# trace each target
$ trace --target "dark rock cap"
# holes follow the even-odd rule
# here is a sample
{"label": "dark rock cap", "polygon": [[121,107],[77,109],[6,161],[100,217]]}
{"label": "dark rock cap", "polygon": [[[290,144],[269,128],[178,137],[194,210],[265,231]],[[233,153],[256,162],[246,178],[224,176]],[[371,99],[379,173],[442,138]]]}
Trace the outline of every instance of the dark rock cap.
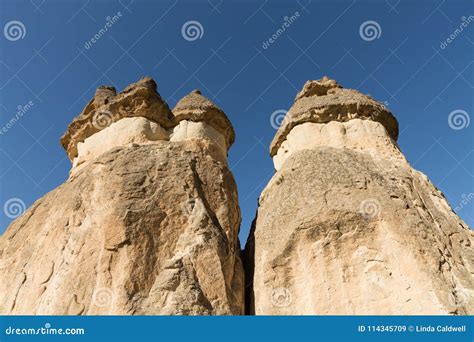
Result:
{"label": "dark rock cap", "polygon": [[70,124],[61,139],[61,143],[72,161],[77,155],[77,145],[92,135],[105,128],[114,122],[126,117],[144,117],[159,124],[166,129],[174,128],[181,120],[186,120],[200,122],[206,122],[219,132],[224,135],[228,148],[232,145],[235,139],[235,133],[231,124],[224,112],[212,102],[201,94],[200,90],[194,90],[179,101],[172,112],[157,91],[157,84],[151,77],[143,77],[138,81],[129,85],[121,92],[117,94],[116,89],[110,86],[100,86],[96,91],[94,98],[88,103],[84,109]]}
{"label": "dark rock cap", "polygon": [[68,156],[72,161],[77,155],[77,144],[84,141],[85,139],[124,117],[134,117],[141,116],[158,123],[167,128],[172,127],[172,114],[168,106],[157,91],[157,84],[151,77],[144,77],[137,82],[133,83],[117,94],[114,87],[106,86],[102,86],[97,89],[94,97],[87,105],[84,109],[70,124],[61,139],[61,143],[67,152]]}
{"label": "dark rock cap", "polygon": [[174,123],[176,124],[182,120],[186,120],[200,122],[205,122],[224,135],[227,142],[227,147],[230,147],[233,143],[235,139],[235,133],[231,123],[223,111],[216,105],[206,97],[202,96],[200,90],[194,90],[180,100],[172,111],[174,116]]}
{"label": "dark rock cap", "polygon": [[293,106],[289,109],[270,146],[270,156],[274,156],[292,128],[296,126],[307,122],[322,123],[326,123],[332,121],[338,121],[343,122],[358,118],[376,121],[381,123],[385,128],[392,139],[397,140],[398,136],[398,123],[396,119],[388,109],[381,103],[373,99],[369,96],[352,89],[344,89],[335,81],[325,76],[319,80],[311,80],[306,82],[302,90],[296,96]]}

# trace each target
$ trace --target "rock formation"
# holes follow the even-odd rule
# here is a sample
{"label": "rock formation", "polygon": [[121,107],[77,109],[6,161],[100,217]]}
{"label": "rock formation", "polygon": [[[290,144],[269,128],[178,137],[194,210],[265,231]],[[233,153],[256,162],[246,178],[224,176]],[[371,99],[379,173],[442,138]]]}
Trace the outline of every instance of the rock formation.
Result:
{"label": "rock formation", "polygon": [[385,106],[354,90],[344,89],[333,80],[325,78],[318,81],[308,81],[288,112],[270,147],[276,172],[260,196],[258,211],[246,248],[247,296],[249,313],[261,315],[325,314],[434,314],[474,314],[474,264],[473,233],[452,210],[441,192],[435,188],[425,175],[410,166],[397,145],[398,125],[396,120]]}
{"label": "rock formation", "polygon": [[249,314],[474,314],[474,234],[452,211],[444,197],[423,174],[411,168],[397,145],[398,123],[386,107],[369,97],[327,78],[307,82],[287,114],[270,147],[276,173],[260,196],[258,212],[245,250],[246,287],[238,237],[240,218],[236,186],[227,164],[227,151],[236,139],[232,126],[223,111],[196,90],[185,96],[172,111],[158,93],[153,79],[145,78],[117,93],[113,87],[100,87],[92,100],[70,125],[61,140],[72,163],[69,180],[42,198],[12,223],[0,239],[0,314],[150,314],[219,315],[244,313],[244,286]]}
{"label": "rock formation", "polygon": [[227,151],[234,140],[234,131],[225,114],[196,90],[183,98],[172,112],[156,90],[156,84],[151,78],[144,78],[118,94],[113,87],[99,87],[94,98],[71,124],[61,141],[74,165],[66,182],[37,201],[20,217],[11,224],[0,240],[0,314],[242,314],[244,309],[244,281],[238,237],[240,218],[235,182],[227,166]]}

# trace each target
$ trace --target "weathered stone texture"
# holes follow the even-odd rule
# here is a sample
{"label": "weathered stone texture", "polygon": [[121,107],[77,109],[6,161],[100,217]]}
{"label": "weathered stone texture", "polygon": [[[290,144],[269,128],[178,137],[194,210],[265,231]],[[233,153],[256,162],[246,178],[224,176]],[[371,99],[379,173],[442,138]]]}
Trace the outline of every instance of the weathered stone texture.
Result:
{"label": "weathered stone texture", "polygon": [[[74,163],[69,180],[37,201],[20,217],[14,221],[0,239],[0,314],[128,314],[211,315],[243,314],[244,310],[244,279],[238,236],[240,217],[236,185],[226,162],[227,151],[233,138],[231,126],[222,132],[214,129],[205,108],[200,108],[202,117],[176,119],[156,91],[156,83],[147,77],[116,96],[113,88],[101,88],[83,113],[72,123],[62,141]],[[92,124],[94,115],[106,109],[111,115],[102,128]]]}
{"label": "weathered stone texture", "polygon": [[[272,144],[272,154],[277,171],[260,196],[258,211],[246,248],[247,297],[249,313],[261,315],[330,314],[420,314],[474,314],[474,309],[474,239],[472,230],[453,212],[443,195],[424,175],[411,167],[395,144],[397,122],[384,106],[353,90],[342,89],[336,82],[326,79],[308,82],[289,111]],[[314,116],[313,108],[317,108],[318,113],[332,113],[322,120],[322,114]]]}

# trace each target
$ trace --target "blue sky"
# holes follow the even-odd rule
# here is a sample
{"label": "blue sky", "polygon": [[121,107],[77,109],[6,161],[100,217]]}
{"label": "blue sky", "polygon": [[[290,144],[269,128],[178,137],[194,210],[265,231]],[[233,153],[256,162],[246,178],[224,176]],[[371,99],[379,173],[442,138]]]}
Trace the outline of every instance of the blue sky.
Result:
{"label": "blue sky", "polygon": [[[267,148],[275,133],[270,120],[272,112],[288,109],[306,80],[329,76],[347,88],[356,88],[387,104],[400,122],[399,144],[412,165],[426,174],[443,193],[462,218],[472,227],[474,223],[473,176],[474,172],[473,135],[473,74],[474,20],[473,1],[318,1],[314,0],[286,1],[114,1],[2,0],[0,7],[0,91],[0,203],[0,233],[5,230],[15,213],[3,210],[14,199],[20,199],[26,207],[67,179],[70,163],[58,140],[71,121],[92,97],[97,85],[115,85],[119,91],[145,74],[157,80],[159,91],[172,108],[183,95],[197,88],[225,111],[235,127],[237,139],[229,154],[229,164],[237,181],[242,214],[241,239],[243,245],[256,210],[258,196],[274,172]],[[196,20],[200,32],[197,36],[182,34],[183,24]],[[84,47],[115,15],[118,19],[88,48]],[[22,115],[13,125],[7,125],[17,114],[18,106],[23,106]],[[276,33],[286,21],[292,21],[281,35]],[[267,43],[275,33],[277,38]],[[368,25],[367,31],[359,29]]]}

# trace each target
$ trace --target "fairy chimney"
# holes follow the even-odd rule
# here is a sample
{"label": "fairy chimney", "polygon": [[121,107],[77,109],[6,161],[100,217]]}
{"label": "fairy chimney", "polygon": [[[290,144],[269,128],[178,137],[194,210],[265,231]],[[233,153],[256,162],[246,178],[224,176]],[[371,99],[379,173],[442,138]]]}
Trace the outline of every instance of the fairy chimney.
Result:
{"label": "fairy chimney", "polygon": [[242,314],[244,310],[244,279],[238,237],[240,218],[236,185],[227,164],[227,151],[234,139],[233,129],[224,112],[199,94],[193,93],[183,99],[172,112],[157,91],[156,83],[150,78],[144,78],[117,94],[113,87],[101,87],[83,111],[69,126],[61,141],[73,165],[69,179],[37,201],[21,216],[14,221],[0,238],[0,314],[87,315],[105,314],[124,315],[206,315]]}
{"label": "fairy chimney", "polygon": [[259,207],[245,251],[246,269],[248,313],[260,315],[348,315],[413,315],[474,314],[474,265],[473,232],[452,210],[441,192],[420,172],[412,168],[397,145],[398,123],[386,106],[355,90],[342,88],[336,81],[324,78],[317,81],[308,81],[289,110],[269,148],[276,171],[259,198]]}

